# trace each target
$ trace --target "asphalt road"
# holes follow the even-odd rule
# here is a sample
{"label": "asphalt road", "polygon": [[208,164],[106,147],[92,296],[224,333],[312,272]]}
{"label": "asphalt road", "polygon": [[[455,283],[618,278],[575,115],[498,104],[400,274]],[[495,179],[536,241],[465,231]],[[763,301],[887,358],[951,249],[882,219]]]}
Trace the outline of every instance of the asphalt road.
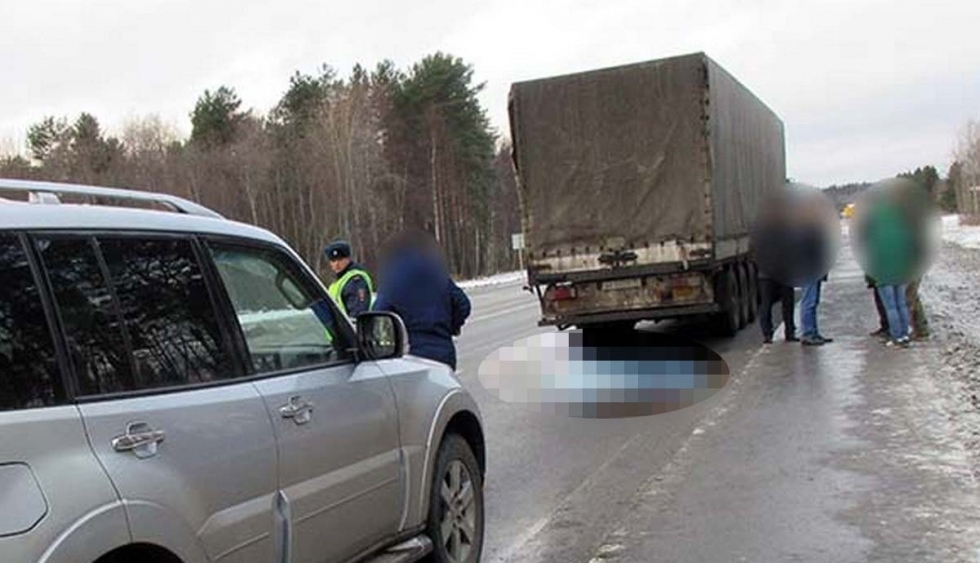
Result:
{"label": "asphalt road", "polygon": [[[507,404],[483,389],[477,377],[479,364],[496,349],[545,330],[536,326],[538,314],[536,298],[522,290],[519,283],[472,289],[469,293],[475,309],[458,344],[461,378],[478,402],[485,421],[489,455],[486,494],[486,541],[483,561],[589,561],[611,525],[627,515],[630,503],[645,481],[666,465],[703,418],[725,396],[725,390],[708,400],[685,409],[651,417],[595,420],[571,418],[541,413],[522,405]],[[759,334],[754,330],[744,330],[734,339],[705,338],[703,326],[672,325],[652,329],[696,338],[723,356],[733,373],[743,367],[753,351],[759,348]]]}
{"label": "asphalt road", "polygon": [[980,489],[966,457],[945,424],[943,391],[931,376],[942,362],[936,342],[917,343],[911,350],[888,350],[867,334],[877,325],[874,308],[859,268],[845,255],[826,286],[821,311],[822,330],[837,340],[817,349],[779,341],[763,347],[757,326],[750,326],[731,339],[711,338],[698,326],[668,325],[655,329],[685,336],[709,346],[726,360],[733,376],[726,387],[710,398],[685,409],[648,417],[596,420],[567,418],[504,402],[482,388],[477,373],[483,358],[500,347],[538,332],[536,301],[516,284],[471,289],[474,312],[459,342],[461,379],[482,407],[488,442],[485,561],[559,562],[848,561],[980,561]]}

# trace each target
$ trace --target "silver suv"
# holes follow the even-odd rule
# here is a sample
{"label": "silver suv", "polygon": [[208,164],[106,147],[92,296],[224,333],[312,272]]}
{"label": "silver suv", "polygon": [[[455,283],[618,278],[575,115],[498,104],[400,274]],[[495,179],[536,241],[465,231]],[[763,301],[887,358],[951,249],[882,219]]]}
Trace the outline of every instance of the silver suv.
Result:
{"label": "silver suv", "polygon": [[321,283],[284,242],[267,231],[226,220],[193,202],[156,194],[46,183],[0,180],[0,459],[0,559],[5,563],[206,563],[307,563],[337,561],[413,561],[427,555],[438,562],[479,562],[483,533],[484,438],[478,408],[447,366],[406,355],[408,341],[400,318],[385,312],[359,316],[355,327],[338,312]]}

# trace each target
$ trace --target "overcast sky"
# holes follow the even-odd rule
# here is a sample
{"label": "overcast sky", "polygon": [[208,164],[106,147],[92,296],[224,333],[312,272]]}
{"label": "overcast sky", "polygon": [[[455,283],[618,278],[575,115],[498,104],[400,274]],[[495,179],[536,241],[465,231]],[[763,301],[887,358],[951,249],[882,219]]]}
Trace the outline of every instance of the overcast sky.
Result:
{"label": "overcast sky", "polygon": [[155,113],[187,135],[190,129],[188,114],[200,92],[225,84],[235,88],[248,106],[264,112],[276,103],[294,70],[312,72],[325,62],[346,73],[356,61],[370,67],[387,57],[403,67],[436,50],[456,54],[475,66],[477,79],[486,83],[483,100],[494,127],[506,134],[506,98],[510,82],[703,50],[726,68],[784,118],[787,136],[788,174],[797,180],[820,185],[885,177],[918,165],[935,164],[944,174],[958,133],[968,119],[980,119],[980,0],[799,1],[777,0],[700,1],[684,0],[624,0],[548,2],[534,0],[310,1],[191,0],[1,0],[0,11],[0,151],[22,146],[27,126],[47,115],[95,114],[109,131],[117,131],[128,118]]}

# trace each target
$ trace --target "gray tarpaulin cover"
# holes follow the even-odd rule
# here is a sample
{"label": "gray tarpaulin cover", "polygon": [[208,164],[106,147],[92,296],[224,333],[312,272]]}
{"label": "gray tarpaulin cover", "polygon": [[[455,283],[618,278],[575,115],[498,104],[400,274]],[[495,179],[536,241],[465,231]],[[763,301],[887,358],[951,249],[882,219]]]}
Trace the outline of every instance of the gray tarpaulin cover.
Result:
{"label": "gray tarpaulin cover", "polygon": [[785,180],[782,122],[764,105],[703,53],[644,63],[514,84],[511,93],[511,129],[521,186],[527,249],[535,256],[556,252],[580,252],[614,238],[623,238],[631,248],[668,240],[703,241],[747,234],[759,195],[778,188]]}

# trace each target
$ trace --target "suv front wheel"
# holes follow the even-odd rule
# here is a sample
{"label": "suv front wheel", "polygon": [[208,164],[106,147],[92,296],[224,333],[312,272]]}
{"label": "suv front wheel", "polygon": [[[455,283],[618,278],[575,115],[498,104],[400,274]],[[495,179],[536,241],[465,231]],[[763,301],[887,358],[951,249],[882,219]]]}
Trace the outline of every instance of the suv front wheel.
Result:
{"label": "suv front wheel", "polygon": [[430,496],[427,532],[434,544],[432,558],[435,563],[476,563],[480,561],[484,532],[483,482],[478,462],[467,442],[458,434],[448,434],[442,442],[438,454]]}

